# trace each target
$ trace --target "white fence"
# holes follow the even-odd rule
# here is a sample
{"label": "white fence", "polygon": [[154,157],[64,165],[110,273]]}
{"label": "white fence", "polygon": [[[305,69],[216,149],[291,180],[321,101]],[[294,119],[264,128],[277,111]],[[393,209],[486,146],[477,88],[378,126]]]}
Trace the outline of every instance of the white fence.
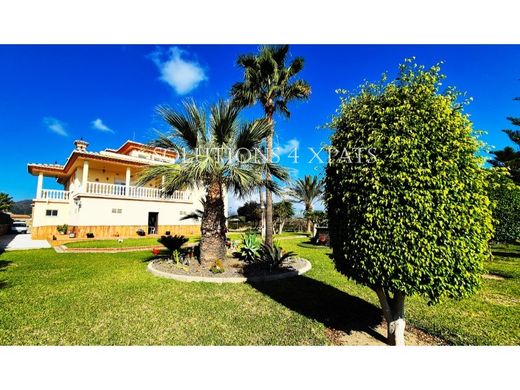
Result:
{"label": "white fence", "polygon": [[90,194],[103,195],[109,196],[124,197],[143,199],[160,199],[184,201],[190,201],[191,193],[187,191],[177,191],[170,195],[165,194],[161,189],[153,188],[130,186],[111,184],[107,183],[87,182],[86,192]]}
{"label": "white fence", "polygon": [[39,199],[54,200],[69,200],[70,195],[69,191],[61,190],[56,190],[42,189],[40,195]]}

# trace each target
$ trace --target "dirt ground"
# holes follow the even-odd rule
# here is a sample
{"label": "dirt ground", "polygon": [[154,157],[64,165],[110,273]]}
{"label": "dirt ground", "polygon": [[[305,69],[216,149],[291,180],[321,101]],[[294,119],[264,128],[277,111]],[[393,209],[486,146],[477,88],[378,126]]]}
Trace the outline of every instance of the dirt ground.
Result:
{"label": "dirt ground", "polygon": [[[362,331],[353,331],[349,334],[345,332],[333,329],[327,329],[327,336],[333,345],[344,346],[383,346],[387,345],[384,340],[386,339],[386,324],[384,323],[375,328],[373,335]],[[435,346],[446,345],[446,343],[439,339],[411,326],[406,325],[405,342],[407,346]]]}

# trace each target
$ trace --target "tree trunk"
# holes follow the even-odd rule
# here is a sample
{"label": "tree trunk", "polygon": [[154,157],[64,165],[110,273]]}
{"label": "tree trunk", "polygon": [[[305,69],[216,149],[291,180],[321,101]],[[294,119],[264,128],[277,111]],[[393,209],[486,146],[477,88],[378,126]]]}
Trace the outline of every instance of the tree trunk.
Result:
{"label": "tree trunk", "polygon": [[285,222],[286,221],[282,220],[279,225],[279,232],[277,233],[281,234],[283,231],[284,226]]}
{"label": "tree trunk", "polygon": [[265,209],[263,197],[263,190],[262,186],[259,190],[259,196],[261,211],[261,223],[260,221],[261,236],[262,240],[265,240]]}
{"label": "tree trunk", "polygon": [[200,257],[200,261],[203,266],[209,268],[216,259],[224,259],[226,255],[225,237],[225,223],[224,204],[222,194],[222,185],[218,182],[211,182],[207,190],[206,203],[204,209],[201,226]]}
{"label": "tree trunk", "polygon": [[[272,247],[273,243],[273,209],[272,194],[270,190],[266,187],[266,197],[265,220],[265,244]],[[272,157],[273,136],[274,130],[274,124],[271,112],[268,117],[271,129],[270,133],[266,139],[266,153],[267,161],[271,163]],[[266,181],[270,181],[272,175],[268,172],[266,172]]]}
{"label": "tree trunk", "polygon": [[[306,226],[307,233],[311,233],[312,231],[312,219],[311,219],[309,214],[307,214],[307,228]],[[313,209],[312,205],[306,205],[306,213],[310,213],[314,210]]]}
{"label": "tree trunk", "polygon": [[404,334],[405,330],[404,309],[405,295],[397,291],[391,299],[390,294],[381,287],[377,287],[375,290],[378,296],[387,325],[387,336],[389,345],[404,346],[405,344]]}

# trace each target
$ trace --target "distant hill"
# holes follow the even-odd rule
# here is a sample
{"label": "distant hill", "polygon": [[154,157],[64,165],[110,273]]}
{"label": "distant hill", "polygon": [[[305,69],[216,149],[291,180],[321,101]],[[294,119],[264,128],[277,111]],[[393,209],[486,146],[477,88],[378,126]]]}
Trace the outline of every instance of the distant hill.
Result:
{"label": "distant hill", "polygon": [[32,211],[32,200],[28,199],[27,200],[23,200],[15,202],[11,210],[12,214],[22,214],[31,215]]}

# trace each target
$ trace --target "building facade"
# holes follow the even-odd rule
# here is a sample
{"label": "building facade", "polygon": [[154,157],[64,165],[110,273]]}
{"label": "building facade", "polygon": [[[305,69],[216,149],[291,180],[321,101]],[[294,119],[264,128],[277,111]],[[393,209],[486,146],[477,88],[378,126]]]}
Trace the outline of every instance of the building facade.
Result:
{"label": "building facade", "polygon": [[[139,229],[143,230],[145,234],[160,235],[170,230],[171,234],[198,234],[200,230],[199,222],[192,220],[181,220],[183,216],[202,208],[201,200],[204,196],[204,190],[194,190],[180,191],[167,195],[161,190],[164,178],[148,183],[143,186],[136,186],[140,170],[148,166],[175,163],[176,157],[174,152],[158,148],[154,148],[129,140],[118,149],[106,149],[100,152],[87,151],[88,143],[82,140],[77,140],[73,151],[64,165],[52,164],[28,164],[28,170],[31,175],[37,176],[37,190],[33,205],[32,237],[36,239],[49,239],[60,234],[57,230],[57,226],[68,225],[68,232],[72,232],[79,238],[86,238],[88,233],[93,234],[95,238],[136,237]],[[62,190],[46,189],[42,186],[44,177],[51,177],[64,186]]]}

